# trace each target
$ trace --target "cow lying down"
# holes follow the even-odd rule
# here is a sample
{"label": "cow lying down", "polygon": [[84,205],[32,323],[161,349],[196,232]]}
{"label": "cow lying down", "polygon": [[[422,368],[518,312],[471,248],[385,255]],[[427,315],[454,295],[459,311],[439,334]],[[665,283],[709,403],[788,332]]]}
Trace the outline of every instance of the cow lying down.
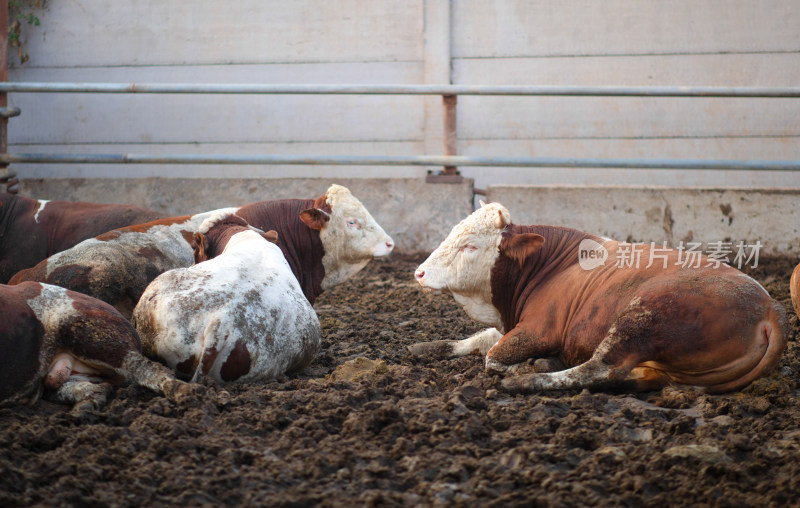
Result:
{"label": "cow lying down", "polygon": [[31,267],[49,256],[72,247],[83,240],[94,237],[113,229],[154,220],[161,216],[154,211],[139,206],[80,202],[38,200],[0,192],[0,283],[6,284],[14,274],[23,269]]}
{"label": "cow lying down", "polygon": [[72,403],[77,411],[97,408],[103,405],[114,384],[129,381],[172,397],[179,396],[189,389],[188,385],[175,379],[174,374],[164,367],[141,356],[138,336],[129,322],[109,305],[96,299],[55,286],[31,282],[26,282],[16,286],[0,285],[0,307],[3,318],[0,323],[0,401],[5,405],[20,403],[34,404],[45,390],[50,399],[57,402]]}
{"label": "cow lying down", "polygon": [[31,268],[20,271],[10,279],[9,284],[14,285],[27,280],[55,285],[97,298],[111,305],[128,318],[146,286],[159,274],[169,269],[191,265],[193,261],[191,242],[192,235],[204,220],[218,211],[213,211],[194,215],[168,218],[116,229],[79,243],[73,247],[49,257]]}
{"label": "cow lying down", "polygon": [[241,207],[223,209],[194,215],[165,219],[114,230],[81,243],[13,276],[8,283],[15,284],[26,280],[49,283],[96,297],[112,305],[128,318],[147,286],[156,276],[170,269],[190,266],[194,263],[192,237],[204,220],[218,212],[234,212],[253,226],[264,231],[275,230],[279,235],[278,244],[308,300],[312,303],[325,289],[342,282],[360,270],[374,257],[389,255],[394,246],[393,240],[375,221],[361,202],[353,196],[347,188],[335,184],[330,186],[324,195],[316,199],[291,199],[255,202]]}
{"label": "cow lying down", "polygon": [[[656,248],[654,263],[648,267],[652,246],[641,245],[640,266],[617,267],[618,251],[631,246],[563,227],[514,225],[506,208],[497,203],[483,206],[453,228],[447,238],[414,273],[422,287],[435,293],[450,293],[472,318],[493,327],[461,341],[416,344],[410,348],[416,355],[444,351],[446,356],[484,354],[487,372],[518,374],[503,379],[502,387],[511,393],[570,388],[651,390],[671,384],[703,386],[708,392],[725,392],[739,389],[775,368],[787,344],[787,323],[784,309],[754,280],[726,264],[715,265],[703,255],[699,269],[683,265],[680,250]],[[609,260],[591,269],[582,269],[578,252],[588,246],[599,253],[607,250]],[[569,368],[554,373],[552,365]],[[537,360],[530,369],[528,360]]]}
{"label": "cow lying down", "polygon": [[141,337],[144,354],[176,369],[178,375],[197,381],[206,375],[220,382],[258,382],[304,368],[317,355],[321,340],[321,329],[317,316],[279,248],[273,243],[278,239],[275,232],[262,233],[254,231],[241,217],[228,213],[221,213],[206,220],[195,235],[196,265],[164,272],[148,286],[133,313],[132,320]]}

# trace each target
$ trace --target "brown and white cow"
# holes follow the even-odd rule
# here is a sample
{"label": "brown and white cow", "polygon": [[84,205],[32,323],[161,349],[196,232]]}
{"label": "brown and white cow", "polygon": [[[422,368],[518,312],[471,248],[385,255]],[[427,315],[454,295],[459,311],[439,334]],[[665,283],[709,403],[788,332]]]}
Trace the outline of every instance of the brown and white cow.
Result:
{"label": "brown and white cow", "polygon": [[800,265],[797,265],[793,271],[790,280],[790,291],[791,299],[796,315],[800,318]]}
{"label": "brown and white cow", "polygon": [[55,286],[31,282],[26,282],[16,286],[0,285],[0,353],[0,401],[5,405],[23,403],[33,404],[47,390],[48,398],[58,402],[75,404],[75,410],[95,409],[104,404],[114,384],[129,381],[172,397],[188,394],[188,386],[178,380],[166,367],[146,359],[141,353],[138,335],[130,323],[111,306],[96,299]]}
{"label": "brown and white cow", "polygon": [[0,283],[7,283],[12,275],[23,269],[31,267],[55,253],[68,249],[80,242],[117,228],[149,221],[162,217],[156,212],[139,206],[77,202],[38,200],[0,192]]}
{"label": "brown and white cow", "polygon": [[[754,280],[726,264],[716,265],[703,255],[699,269],[681,262],[682,251],[639,244],[641,265],[612,262],[631,246],[567,228],[548,226],[525,226],[512,224],[508,210],[497,203],[485,205],[454,227],[446,239],[414,273],[420,285],[432,292],[451,293],[471,317],[492,327],[462,341],[417,344],[410,349],[417,354],[445,350],[450,357],[476,352],[486,355],[486,370],[491,373],[517,373],[530,369],[527,360],[543,359],[533,364],[533,372],[504,378],[502,386],[510,392],[529,392],[551,389],[588,388],[656,389],[671,383],[704,387],[708,392],[736,391],[774,368],[786,346],[787,323],[784,309]],[[554,359],[570,369],[547,373]],[[580,251],[594,252],[590,263],[579,263]]]}
{"label": "brown and white cow", "polygon": [[359,200],[345,187],[333,183],[327,190],[324,195],[314,200],[292,199],[256,202],[237,209],[236,214],[253,226],[264,231],[275,230],[278,235],[277,243],[298,280],[305,295],[312,304],[323,291],[345,281],[360,271],[371,259],[389,255],[394,247],[394,243]]}
{"label": "brown and white cow", "polygon": [[195,382],[207,375],[219,382],[260,382],[289,372],[301,370],[313,360],[320,348],[321,330],[317,316],[279,248],[271,242],[278,240],[275,232],[259,233],[250,228],[245,220],[230,213],[221,213],[206,220],[195,235],[197,265],[164,272],[148,286],[133,313],[132,322],[140,334],[144,354],[175,369],[179,375]]}
{"label": "brown and white cow", "polygon": [[147,285],[158,275],[169,269],[192,266],[194,260],[192,238],[203,221],[217,212],[234,211],[251,225],[264,231],[275,230],[278,234],[278,243],[311,304],[323,290],[345,280],[360,270],[374,257],[389,255],[394,246],[393,241],[375,221],[363,205],[344,187],[333,184],[319,199],[293,199],[257,202],[244,206],[161,220],[115,230],[83,242],[68,250],[50,257],[31,269],[22,271],[11,279],[11,284],[29,280],[50,283],[90,295],[112,304],[124,315],[129,316]]}
{"label": "brown and white cow", "polygon": [[147,285],[157,276],[167,270],[191,265],[194,261],[191,243],[193,235],[204,220],[216,212],[207,212],[202,214],[169,218],[113,230],[96,237],[88,239],[67,250],[57,253],[31,268],[21,271],[12,277],[9,283],[13,285],[26,281],[42,282],[59,286],[94,297],[110,304],[128,318]]}

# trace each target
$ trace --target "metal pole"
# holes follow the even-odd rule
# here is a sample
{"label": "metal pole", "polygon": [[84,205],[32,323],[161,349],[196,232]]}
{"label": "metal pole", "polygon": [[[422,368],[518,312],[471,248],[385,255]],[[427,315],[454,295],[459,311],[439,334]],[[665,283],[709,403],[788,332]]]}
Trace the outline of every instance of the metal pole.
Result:
{"label": "metal pole", "polygon": [[[457,95],[445,95],[442,97],[443,109],[443,146],[444,156],[453,156],[457,155],[457,128],[456,115]],[[461,183],[463,179],[457,170],[456,165],[444,165],[441,173],[437,175],[428,175],[426,179],[427,183]]]}
{"label": "metal pole", "polygon": [[685,87],[677,86],[657,87],[591,86],[463,85],[362,85],[340,84],[327,85],[321,84],[237,84],[201,83],[95,83],[32,82],[0,82],[0,92],[26,93],[30,92],[71,93],[126,93],[187,94],[317,94],[340,95],[473,95],[508,96],[592,96],[615,97],[697,97],[800,98],[800,87]]}
{"label": "metal pole", "polygon": [[377,165],[412,166],[470,166],[503,167],[574,168],[603,169],[609,168],[626,169],[672,169],[800,171],[800,160],[730,160],[708,159],[667,159],[613,158],[609,159],[587,158],[511,157],[462,156],[455,155],[447,156],[379,156],[254,154],[250,155],[226,154],[177,154],[159,155],[137,154],[0,154],[0,163],[58,163],[109,164],[223,164],[250,165],[348,165],[356,166]]}
{"label": "metal pole", "polygon": [[[9,22],[8,15],[8,0],[0,0],[0,82],[8,82],[8,26]],[[17,174],[8,168],[8,163],[0,163],[0,183],[6,192],[16,192],[16,187],[10,189],[17,181],[13,179]],[[4,156],[7,152],[7,139],[8,115],[0,115],[0,154]],[[7,105],[7,93],[0,91],[0,110],[6,111]]]}

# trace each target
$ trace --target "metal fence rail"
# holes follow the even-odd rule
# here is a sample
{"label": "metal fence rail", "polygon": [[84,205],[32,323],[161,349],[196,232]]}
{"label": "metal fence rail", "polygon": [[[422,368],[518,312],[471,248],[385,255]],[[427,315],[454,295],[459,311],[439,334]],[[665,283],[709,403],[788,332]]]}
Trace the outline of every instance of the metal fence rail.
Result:
{"label": "metal fence rail", "polygon": [[290,84],[146,83],[59,83],[37,82],[1,82],[0,93],[119,93],[180,94],[294,94],[359,95],[473,95],[516,96],[590,96],[623,97],[687,97],[754,98],[800,98],[800,87],[707,87],[675,86],[653,87],[629,86],[520,86],[488,85],[418,85]]}
{"label": "metal fence rail", "polygon": [[[456,155],[456,100],[458,95],[527,96],[675,97],[696,98],[800,98],[800,87],[724,87],[664,86],[658,87],[590,86],[401,85],[311,84],[127,83],[6,82],[0,82],[0,96],[9,93],[192,94],[278,94],[371,95],[439,95],[443,97],[444,115],[444,155],[400,156],[257,155],[193,154],[150,155],[144,154],[14,154],[0,153],[0,166],[15,163],[151,164],[350,165],[393,165],[444,166],[441,180],[429,177],[430,181],[454,181],[457,166],[579,168],[747,170],[800,171],[800,160],[732,160],[613,158],[490,157]],[[0,176],[0,181],[9,179],[10,169],[6,176]]]}
{"label": "metal fence rail", "polygon": [[633,169],[682,169],[800,171],[800,161],[764,160],[661,159],[627,158],[579,158],[448,156],[320,156],[259,154],[253,155],[219,154],[182,154],[160,155],[134,154],[0,154],[0,163],[73,163],[96,164],[217,164],[250,165],[350,165],[358,166],[373,165],[403,166],[407,165],[424,166],[473,166],[496,167],[541,167],[564,168],[573,167],[606,169],[610,168]]}

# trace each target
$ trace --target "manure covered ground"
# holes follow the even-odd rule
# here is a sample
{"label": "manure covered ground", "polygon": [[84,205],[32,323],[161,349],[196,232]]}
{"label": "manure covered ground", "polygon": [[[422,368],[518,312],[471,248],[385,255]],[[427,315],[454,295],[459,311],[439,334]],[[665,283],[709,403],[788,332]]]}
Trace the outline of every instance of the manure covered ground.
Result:
{"label": "manure covered ground", "polygon": [[413,270],[425,257],[396,256],[374,261],[350,281],[327,292],[316,303],[324,334],[321,354],[305,372],[261,385],[203,385],[202,395],[176,404],[143,388],[120,387],[104,410],[75,415],[67,407],[40,401],[33,406],[0,409],[0,506],[530,506],[800,506],[800,359],[797,340],[798,322],[790,303],[788,283],[795,261],[787,259],[760,259],[758,268],[747,270],[787,307],[791,329],[789,347],[775,373],[739,392],[714,396],[681,387],[639,394],[575,391],[511,397],[497,389],[499,378],[485,375],[480,357],[445,360],[414,358],[406,347],[418,341],[463,338],[483,327],[469,319],[451,297],[426,295],[413,280]]}

